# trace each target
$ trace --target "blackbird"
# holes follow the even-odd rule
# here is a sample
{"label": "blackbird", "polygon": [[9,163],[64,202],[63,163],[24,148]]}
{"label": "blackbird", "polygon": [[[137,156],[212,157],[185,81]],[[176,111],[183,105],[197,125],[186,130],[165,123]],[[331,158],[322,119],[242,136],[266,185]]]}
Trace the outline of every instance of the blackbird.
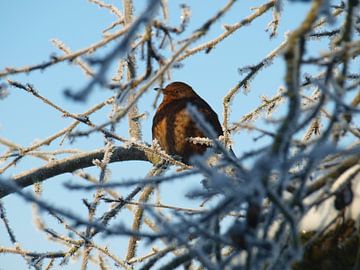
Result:
{"label": "blackbird", "polygon": [[202,113],[204,119],[211,125],[217,136],[223,135],[223,131],[217,115],[205,100],[203,100],[188,84],[181,82],[172,82],[162,89],[161,90],[163,94],[163,101],[159,106],[153,119],[152,132],[152,137],[157,140],[162,149],[164,149],[167,154],[180,157],[182,162],[189,164],[190,158],[194,155],[200,155],[204,153],[209,146],[201,144],[195,144],[189,141],[189,137],[206,137],[204,134],[193,121],[187,110],[187,105],[190,104],[196,107],[199,112]]}

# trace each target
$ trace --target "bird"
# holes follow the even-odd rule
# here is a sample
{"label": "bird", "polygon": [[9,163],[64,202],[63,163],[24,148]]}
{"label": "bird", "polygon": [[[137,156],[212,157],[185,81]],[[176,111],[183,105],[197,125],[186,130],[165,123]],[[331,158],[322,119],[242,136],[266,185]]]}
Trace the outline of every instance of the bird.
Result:
{"label": "bird", "polygon": [[169,83],[165,88],[160,89],[163,95],[163,100],[157,109],[153,119],[152,130],[152,139],[156,139],[161,148],[169,155],[180,158],[182,162],[189,165],[191,157],[195,155],[202,155],[209,146],[202,144],[195,144],[188,139],[192,137],[207,137],[197,125],[189,114],[187,108],[188,104],[195,106],[202,115],[206,122],[211,125],[217,136],[223,135],[223,131],[216,112],[211,108],[209,104],[194,91],[191,86],[183,82],[176,82]]}

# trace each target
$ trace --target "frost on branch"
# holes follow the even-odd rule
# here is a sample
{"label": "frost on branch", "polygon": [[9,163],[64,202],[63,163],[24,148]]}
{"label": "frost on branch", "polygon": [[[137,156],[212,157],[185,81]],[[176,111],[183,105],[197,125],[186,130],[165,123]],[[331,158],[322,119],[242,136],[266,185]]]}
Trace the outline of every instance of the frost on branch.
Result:
{"label": "frost on branch", "polygon": [[[359,54],[359,1],[289,1],[267,0],[252,8],[248,2],[230,0],[201,8],[201,17],[196,3],[178,6],[167,0],[139,1],[135,0],[109,1],[92,0],[82,4],[91,6],[100,15],[105,13],[112,20],[101,26],[100,32],[85,40],[99,39],[78,49],[73,39],[52,39],[54,54],[40,56],[44,60],[19,67],[8,61],[0,70],[0,105],[1,109],[0,162],[0,265],[5,269],[3,257],[22,268],[37,269],[169,269],[337,269],[360,269],[359,230],[360,203]],[[223,110],[223,136],[218,137],[196,107],[189,105],[186,110],[205,137],[187,137],[190,143],[212,146],[203,155],[192,157],[190,167],[164,151],[155,140],[151,141],[149,117],[157,100],[153,87],[162,87],[196,66],[198,60],[202,69],[182,80],[197,80],[190,84],[206,85],[200,96]],[[73,72],[78,69],[77,85],[67,85],[70,80],[60,70]],[[53,93],[60,89],[73,100],[59,99]],[[32,220],[23,221],[28,215],[28,204],[32,204]],[[63,85],[49,76],[52,72],[61,79]],[[30,49],[28,43],[19,42],[15,45]],[[289,10],[299,6],[295,17]],[[33,244],[33,237],[42,242],[38,246]],[[9,23],[8,28],[14,33],[19,32]],[[292,29],[288,27],[287,17],[291,17]],[[251,41],[251,50],[244,44]],[[31,25],[38,17],[26,22]],[[72,101],[86,101],[80,105]],[[9,50],[9,55],[20,50]]]}

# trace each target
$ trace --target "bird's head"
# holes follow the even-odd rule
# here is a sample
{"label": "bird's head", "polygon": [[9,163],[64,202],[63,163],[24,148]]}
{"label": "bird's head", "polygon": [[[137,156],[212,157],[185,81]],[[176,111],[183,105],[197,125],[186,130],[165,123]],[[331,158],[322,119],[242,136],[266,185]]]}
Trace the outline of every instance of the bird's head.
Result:
{"label": "bird's head", "polygon": [[164,88],[160,89],[155,89],[157,90],[161,90],[164,96],[164,99],[172,99],[170,100],[176,99],[189,98],[197,96],[197,95],[193,89],[188,84],[181,82],[173,82],[169,84]]}

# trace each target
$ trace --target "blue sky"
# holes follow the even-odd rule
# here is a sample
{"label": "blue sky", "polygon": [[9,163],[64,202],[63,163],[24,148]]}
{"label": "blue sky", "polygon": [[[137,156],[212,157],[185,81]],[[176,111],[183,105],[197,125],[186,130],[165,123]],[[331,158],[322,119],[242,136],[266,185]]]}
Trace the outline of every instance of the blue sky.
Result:
{"label": "blue sky", "polygon": [[[0,69],[40,63],[48,59],[51,54],[62,54],[51,43],[51,39],[58,38],[74,51],[86,47],[102,38],[101,31],[113,22],[114,16],[106,10],[84,0],[35,0],[31,1],[9,0],[1,0],[0,5],[1,14],[0,21]],[[222,123],[222,97],[242,78],[237,69],[247,65],[256,64],[281,43],[286,32],[295,28],[302,20],[310,5],[284,2],[285,4],[278,36],[271,40],[264,30],[271,19],[271,11],[255,21],[248,27],[244,27],[218,45],[209,54],[199,53],[183,62],[183,68],[174,70],[172,76],[173,80],[188,82],[217,112]],[[10,88],[10,96],[4,100],[0,100],[0,135],[24,146],[28,146],[36,140],[40,140],[69,125],[73,120],[62,118],[59,113],[28,94],[15,88]],[[86,103],[76,103],[65,98],[62,91],[67,88],[80,89],[85,85],[88,79],[77,66],[61,63],[45,70],[8,77],[10,79],[32,84],[40,93],[72,113],[81,113],[91,106],[111,96],[113,92],[97,88]],[[261,103],[260,95],[272,97],[283,84],[284,64],[280,56],[270,68],[260,73],[251,83],[251,91],[247,93],[239,92],[232,104],[231,121],[237,121],[245,114]],[[33,227],[30,206],[15,196],[9,196],[4,200],[10,223],[23,247],[33,248],[36,241],[37,251],[57,250],[61,248],[47,242],[43,234],[37,232]],[[44,198],[48,198],[54,205],[63,206],[77,212],[86,213],[80,199],[84,197],[91,199],[91,194],[83,194],[79,192],[69,192],[62,188],[62,182],[72,179],[74,183],[80,179],[67,174],[47,181],[44,185]],[[188,29],[183,36],[189,34],[224,5],[226,1],[184,1],[170,0],[170,21],[175,24],[179,21],[181,3],[186,3],[191,7],[192,15]],[[237,1],[233,8],[219,22],[212,26],[211,31],[195,45],[210,40],[223,32],[222,24],[233,24],[253,12],[249,9],[264,3],[266,1]],[[149,163],[139,162],[130,162],[111,165],[114,180],[143,177],[150,168]],[[170,187],[164,187],[163,200],[185,206],[191,206],[184,198],[184,193],[199,182],[198,177],[177,185],[176,192]],[[151,106],[156,93],[150,89],[139,102],[140,110],[147,113],[147,117],[143,122],[144,142],[151,143],[151,121],[155,110]],[[63,148],[75,148],[87,150],[103,147],[103,140],[99,135],[94,137],[77,139],[75,145],[65,144]],[[253,138],[248,132],[242,132],[234,138],[236,154],[253,149]],[[0,259],[0,269],[25,269],[23,261],[16,256],[2,255]],[[24,159],[16,168],[8,171],[7,176],[42,164],[36,159]],[[104,121],[111,110],[108,108],[91,118],[98,124]],[[127,121],[123,119],[116,133],[128,138]],[[315,51],[327,49],[327,44],[314,41],[312,45]],[[105,55],[116,43],[112,43],[99,51],[97,55]],[[137,13],[141,11],[145,1],[135,1]],[[1,236],[0,246],[10,246],[9,241]],[[98,170],[93,168],[88,170],[98,176]],[[120,6],[121,1],[106,1]],[[57,149],[58,141],[48,149]],[[4,235],[4,229],[0,225],[0,235]],[[81,130],[88,129],[82,125]],[[5,150],[0,145],[0,151]],[[115,248],[117,243],[111,243]]]}

